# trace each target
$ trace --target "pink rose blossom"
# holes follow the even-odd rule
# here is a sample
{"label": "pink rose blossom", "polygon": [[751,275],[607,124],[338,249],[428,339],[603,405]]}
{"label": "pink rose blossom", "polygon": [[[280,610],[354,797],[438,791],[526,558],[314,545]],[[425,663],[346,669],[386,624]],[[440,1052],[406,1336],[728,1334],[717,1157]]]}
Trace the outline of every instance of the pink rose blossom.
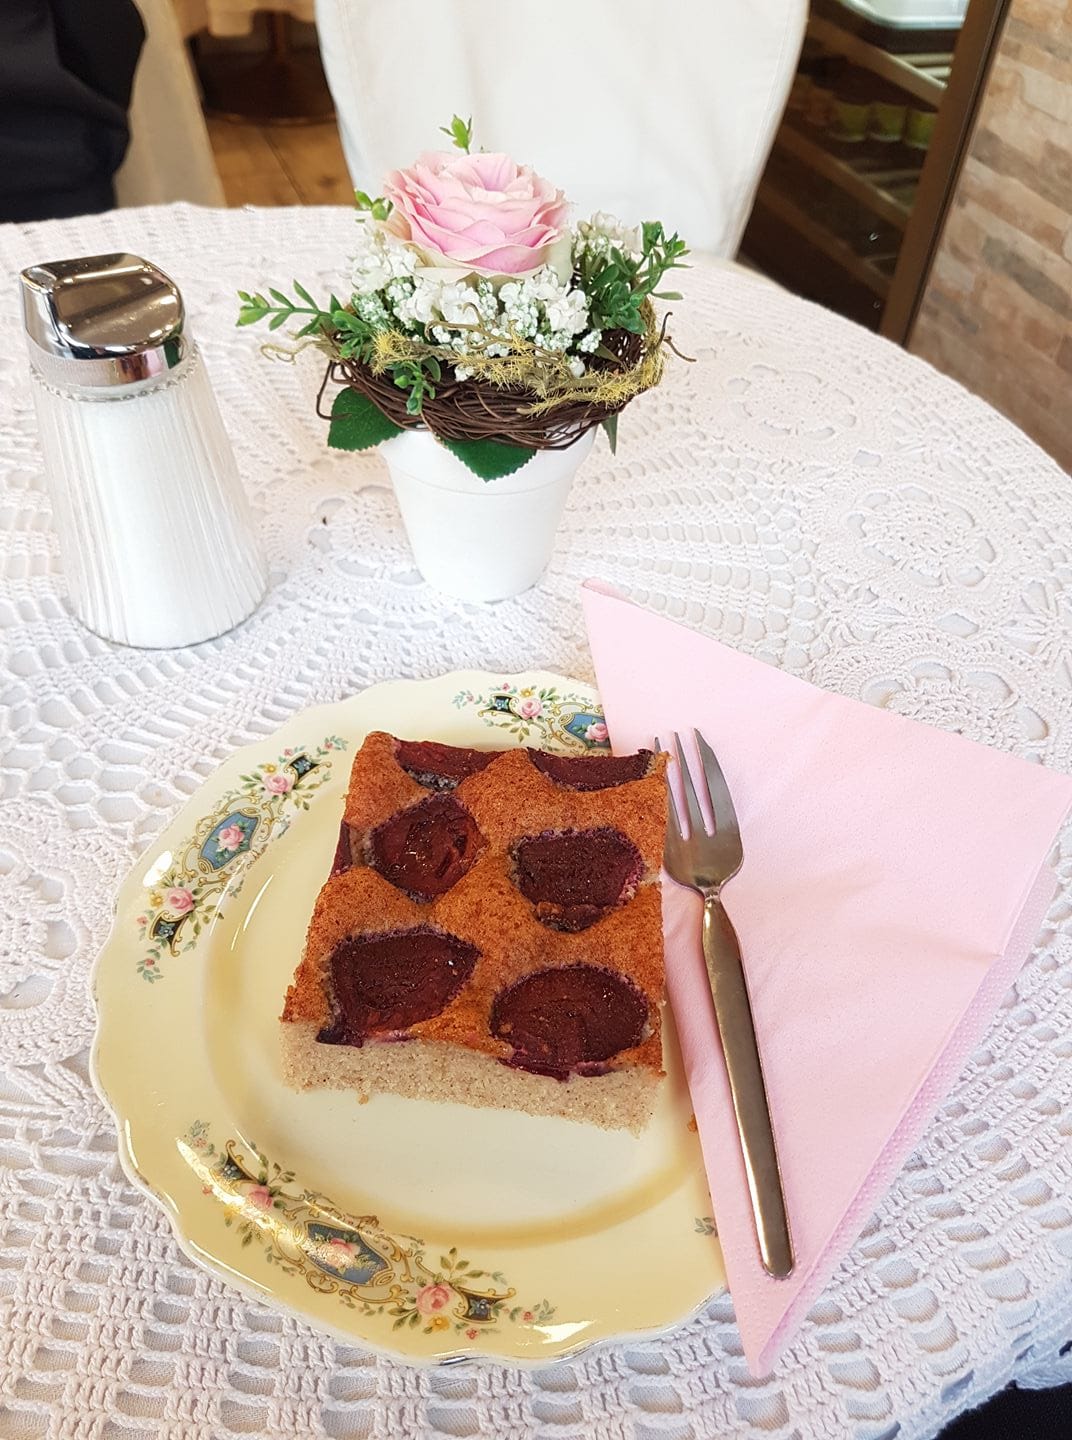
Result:
{"label": "pink rose blossom", "polygon": [[525,698],[520,701],[518,707],[519,714],[522,718],[529,719],[537,718],[542,712],[543,707],[541,701],[536,698]]}
{"label": "pink rose blossom", "polygon": [[585,732],[585,736],[587,740],[593,743],[603,743],[607,741],[608,737],[608,729],[605,723],[597,722],[588,726]]}
{"label": "pink rose blossom", "polygon": [[568,208],[563,193],[532,171],[500,153],[454,154],[447,152],[426,152],[408,169],[389,172],[384,183],[384,194],[394,205],[387,228],[416,247],[428,264],[451,266],[477,275],[525,277],[556,258],[550,254],[557,241],[568,240],[567,224]]}
{"label": "pink rose blossom", "polygon": [[264,786],[266,790],[273,794],[280,795],[287,793],[293,788],[294,782],[293,777],[288,774],[280,772],[265,777]]}
{"label": "pink rose blossom", "polygon": [[327,1264],[341,1273],[348,1269],[357,1255],[357,1249],[353,1243],[336,1237],[328,1241],[326,1254],[324,1258]]}
{"label": "pink rose blossom", "polygon": [[168,909],[174,914],[183,915],[189,912],[194,906],[194,897],[190,889],[183,887],[176,887],[168,890],[165,895],[165,902]]}
{"label": "pink rose blossom", "polygon": [[259,1185],[247,1192],[247,1198],[253,1205],[265,1210],[272,1208],[273,1200],[268,1187],[264,1185]]}
{"label": "pink rose blossom", "polygon": [[478,1337],[478,1331],[475,1327],[471,1327],[465,1332],[468,1339],[472,1340]]}
{"label": "pink rose blossom", "polygon": [[419,1313],[426,1316],[434,1314],[444,1309],[450,1304],[453,1293],[449,1286],[442,1284],[434,1284],[423,1287],[417,1294],[415,1298],[415,1305]]}
{"label": "pink rose blossom", "polygon": [[236,824],[231,824],[219,832],[217,843],[220,849],[232,851],[236,851],[243,842],[245,837],[242,828]]}
{"label": "pink rose blossom", "polygon": [[533,1311],[525,1311],[522,1316],[522,1321],[527,1324],[532,1323],[534,1316]]}

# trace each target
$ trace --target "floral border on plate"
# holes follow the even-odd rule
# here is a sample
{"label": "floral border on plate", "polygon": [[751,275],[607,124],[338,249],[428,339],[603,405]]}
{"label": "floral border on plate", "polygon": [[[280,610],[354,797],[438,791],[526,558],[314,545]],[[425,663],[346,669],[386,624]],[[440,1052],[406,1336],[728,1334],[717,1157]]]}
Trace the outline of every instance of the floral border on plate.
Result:
{"label": "floral border on plate", "polygon": [[587,751],[609,751],[610,744],[604,715],[593,706],[590,699],[576,694],[563,694],[554,686],[517,686],[504,681],[493,689],[477,694],[470,690],[459,691],[452,702],[458,710],[474,705],[485,726],[501,729],[525,742],[535,739],[541,742],[557,741]]}
{"label": "floral border on plate", "polygon": [[209,815],[202,819],[191,837],[163,855],[147,876],[148,901],[136,920],[143,949],[137,965],[138,974],[151,983],[164,977],[163,961],[193,949],[204,927],[214,918],[225,896],[240,893],[248,865],[265,851],[272,838],[283,833],[290,823],[289,812],[309,808],[310,796],[329,779],[334,753],[344,751],[349,743],[332,734],[316,746],[286,747],[275,761],[267,761],[239,777],[239,783],[226,791]]}
{"label": "floral border on plate", "polygon": [[295,1175],[269,1159],[253,1145],[230,1139],[217,1147],[206,1121],[193,1121],[178,1148],[202,1182],[202,1193],[215,1196],[224,1206],[223,1224],[236,1229],[244,1246],[258,1244],[266,1262],[291,1275],[302,1275],[319,1294],[336,1295],[341,1304],[366,1316],[390,1316],[393,1328],[421,1328],[425,1334],[451,1330],[474,1342],[483,1334],[497,1334],[502,1323],[526,1327],[550,1322],[556,1310],[545,1298],[527,1305],[517,1302],[516,1292],[503,1273],[475,1268],[453,1247],[436,1257],[430,1255],[424,1241],[414,1236],[392,1236],[382,1228],[376,1216],[348,1216],[323,1195],[295,1185]]}

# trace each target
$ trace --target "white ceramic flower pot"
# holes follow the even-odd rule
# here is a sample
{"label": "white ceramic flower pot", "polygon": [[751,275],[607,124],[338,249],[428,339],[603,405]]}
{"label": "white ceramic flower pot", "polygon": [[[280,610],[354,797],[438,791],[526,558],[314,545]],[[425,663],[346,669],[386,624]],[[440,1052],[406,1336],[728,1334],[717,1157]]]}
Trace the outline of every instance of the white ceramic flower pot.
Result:
{"label": "white ceramic flower pot", "polygon": [[573,476],[592,447],[595,431],[590,431],[565,450],[539,451],[515,473],[485,482],[474,474],[427,430],[413,430],[394,436],[380,447],[389,470],[418,569],[427,581],[447,594],[466,601],[493,601],[513,596],[533,586],[546,567]]}

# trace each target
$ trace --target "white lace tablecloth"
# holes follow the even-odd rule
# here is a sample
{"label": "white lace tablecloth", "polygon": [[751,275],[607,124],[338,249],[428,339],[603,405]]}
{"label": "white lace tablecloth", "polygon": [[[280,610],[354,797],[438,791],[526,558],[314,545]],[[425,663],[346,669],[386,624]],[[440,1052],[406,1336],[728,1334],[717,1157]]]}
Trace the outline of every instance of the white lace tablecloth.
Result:
{"label": "white lace tablecloth", "polygon": [[[1066,476],[1005,420],[906,353],[741,271],[697,267],[673,322],[675,341],[696,363],[672,363],[665,386],[623,416],[617,460],[600,443],[575,484],[549,575],[529,594],[494,606],[468,607],[436,595],[415,575],[381,461],[329,452],[313,408],[318,362],[268,363],[254,333],[234,328],[235,289],[300,280],[325,292],[345,275],[351,216],[336,210],[203,211],[179,206],[0,230],[0,1163],[0,1437],[101,1440],[428,1436],[640,1440],[927,1440],[948,1419],[1014,1378],[1031,1385],[1072,1379],[1072,948],[1068,926],[1072,834],[1059,847],[1062,892],[1038,948],[950,1099],[773,1376],[759,1383],[747,1375],[728,1297],[660,1339],[599,1348],[539,1373],[502,1368],[411,1370],[342,1343],[242,1296],[182,1257],[162,1213],[123,1178],[109,1120],[86,1075],[94,1018],[86,981],[120,880],[138,852],[231,749],[268,734],[291,713],[391,677],[422,677],[467,666],[506,671],[542,665],[591,679],[577,585],[598,574],[650,605],[819,684],[1067,770],[1072,768],[1072,496]],[[69,618],[41,479],[13,276],[26,263],[121,248],[146,254],[178,280],[211,369],[271,557],[274,584],[262,609],[234,634],[185,652],[148,653],[112,648]]]}

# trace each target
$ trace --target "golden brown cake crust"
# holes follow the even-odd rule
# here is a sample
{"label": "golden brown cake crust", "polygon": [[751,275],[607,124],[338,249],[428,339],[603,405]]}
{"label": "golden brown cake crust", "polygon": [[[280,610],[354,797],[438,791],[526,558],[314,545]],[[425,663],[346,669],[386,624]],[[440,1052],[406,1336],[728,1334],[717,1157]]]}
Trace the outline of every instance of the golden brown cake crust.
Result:
{"label": "golden brown cake crust", "polygon": [[[604,789],[582,791],[558,784],[536,767],[525,750],[507,750],[456,786],[452,797],[472,815],[486,843],[469,870],[441,896],[422,901],[396,887],[368,864],[370,832],[400,811],[429,800],[431,792],[406,773],[396,759],[394,738],[382,732],[371,733],[355,756],[344,810],[354,866],[330,877],[318,896],[309,927],[305,951],[287,994],[282,1017],[285,1031],[292,1027],[288,1073],[292,1084],[330,1083],[305,1079],[297,1055],[306,1054],[306,1073],[379,1070],[329,1053],[356,1047],[318,1044],[317,1064],[310,1058],[309,1039],[334,1020],[330,973],[332,951],[347,938],[428,926],[470,944],[480,951],[469,979],[441,1013],[407,1027],[406,1033],[421,1041],[446,1043],[502,1061],[512,1056],[511,1047],[489,1029],[493,1000],[504,988],[526,976],[562,966],[595,966],[623,977],[647,1000],[648,1022],[640,1042],[611,1056],[600,1069],[610,1072],[641,1068],[656,1077],[661,1073],[662,932],[659,876],[665,825],[665,755],[654,756],[645,777]],[[632,896],[578,932],[552,928],[537,919],[533,903],[519,891],[512,849],[519,838],[560,832],[618,831],[639,851],[641,873]],[[293,1036],[300,1030],[306,1039],[300,1046]],[[379,1044],[373,1034],[362,1048]]]}

